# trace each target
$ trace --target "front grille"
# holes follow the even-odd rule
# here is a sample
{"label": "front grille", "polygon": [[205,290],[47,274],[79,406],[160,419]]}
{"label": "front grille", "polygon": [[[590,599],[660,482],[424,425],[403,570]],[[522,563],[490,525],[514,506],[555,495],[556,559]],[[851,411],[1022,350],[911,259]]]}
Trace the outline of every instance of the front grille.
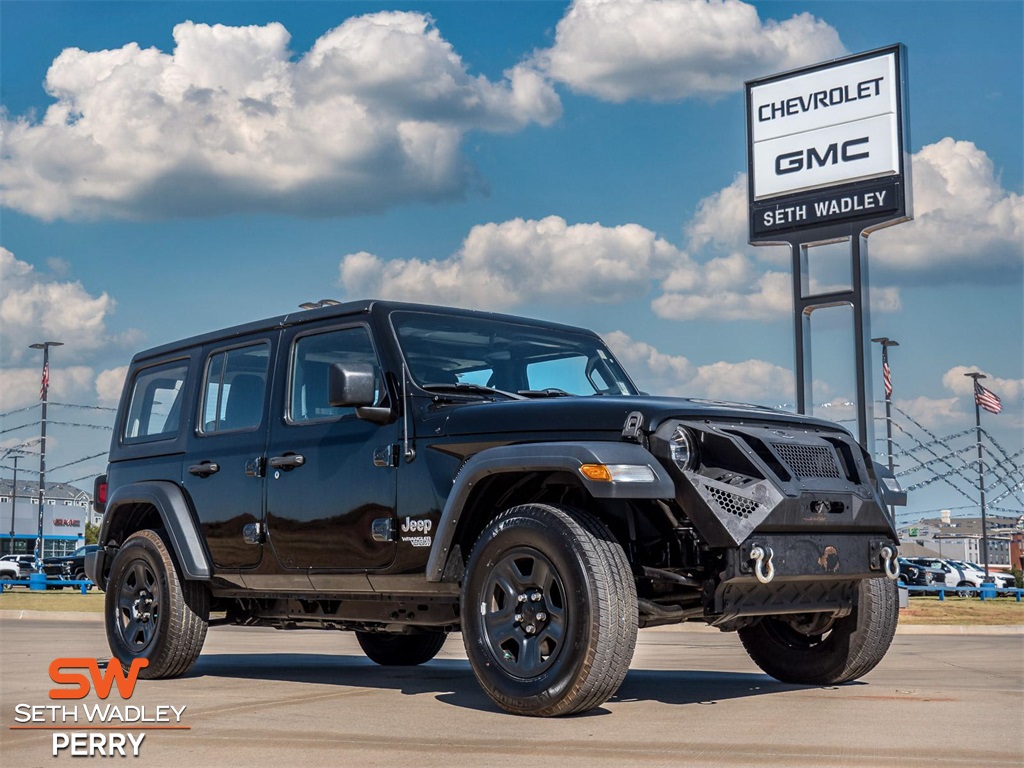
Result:
{"label": "front grille", "polygon": [[706,490],[722,512],[745,519],[755,512],[761,504],[716,486],[708,485]]}
{"label": "front grille", "polygon": [[797,477],[808,478],[843,479],[835,459],[835,455],[831,448],[819,445],[807,445],[791,443],[773,442],[771,446],[785,463],[789,466]]}

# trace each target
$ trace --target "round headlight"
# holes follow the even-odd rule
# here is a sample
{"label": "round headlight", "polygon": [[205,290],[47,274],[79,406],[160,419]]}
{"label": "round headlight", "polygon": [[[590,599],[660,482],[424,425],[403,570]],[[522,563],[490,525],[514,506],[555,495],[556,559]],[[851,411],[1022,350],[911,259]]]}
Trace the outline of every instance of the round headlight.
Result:
{"label": "round headlight", "polygon": [[696,439],[691,431],[681,425],[676,427],[669,441],[670,455],[672,460],[680,470],[691,470],[696,467],[698,458]]}

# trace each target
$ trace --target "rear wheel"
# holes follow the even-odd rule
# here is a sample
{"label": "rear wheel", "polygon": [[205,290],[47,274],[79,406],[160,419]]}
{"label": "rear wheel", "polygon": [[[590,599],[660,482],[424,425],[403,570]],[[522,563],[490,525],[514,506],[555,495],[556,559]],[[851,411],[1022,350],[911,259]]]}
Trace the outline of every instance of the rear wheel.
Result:
{"label": "rear wheel", "polygon": [[[74,576],[74,580],[79,581],[88,581],[88,577],[84,570],[78,570]],[[94,585],[90,583],[86,586],[87,590],[91,590]]]}
{"label": "rear wheel", "polygon": [[163,539],[153,530],[142,530],[128,536],[112,563],[105,596],[105,619],[108,642],[113,655],[127,671],[134,659],[145,658],[150,663],[138,673],[141,678],[168,678],[183,675],[193,666],[201,651],[207,631],[209,610],[209,595],[203,583],[183,579]]}
{"label": "rear wheel", "polygon": [[886,578],[862,580],[859,589],[859,601],[849,616],[832,620],[816,615],[788,618],[767,617],[755,624],[738,630],[739,637],[749,656],[763,671],[782,682],[813,685],[836,684],[852,681],[868,673],[881,661],[891,644],[898,620],[898,599],[896,583]]}
{"label": "rear wheel", "polygon": [[407,634],[365,632],[356,631],[356,638],[360,646],[368,658],[383,666],[415,666],[426,662],[434,658],[447,640],[447,632],[424,631]]}
{"label": "rear wheel", "polygon": [[461,610],[464,642],[471,665],[484,690],[502,708],[516,714],[540,716],[567,715],[598,707],[617,690],[627,671],[634,650],[638,624],[635,585],[623,549],[600,521],[586,512],[553,505],[531,504],[508,509],[488,525],[473,548],[463,586]]}

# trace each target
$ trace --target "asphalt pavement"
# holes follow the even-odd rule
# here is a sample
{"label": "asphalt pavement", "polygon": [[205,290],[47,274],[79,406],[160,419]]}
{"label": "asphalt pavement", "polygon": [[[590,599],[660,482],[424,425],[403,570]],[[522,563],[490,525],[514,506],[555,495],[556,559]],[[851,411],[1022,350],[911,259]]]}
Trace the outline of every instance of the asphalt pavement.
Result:
{"label": "asphalt pavement", "polygon": [[[512,716],[499,711],[477,686],[457,635],[451,637],[436,659],[420,667],[384,669],[366,660],[350,633],[219,627],[210,630],[202,658],[186,679],[139,682],[129,700],[114,689],[104,702],[93,691],[83,700],[51,700],[50,664],[56,657],[109,658],[102,625],[95,617],[22,617],[6,612],[0,619],[0,681],[3,765],[25,767],[86,758],[71,757],[71,733],[103,734],[79,737],[78,748],[116,748],[116,734],[144,735],[132,764],[181,768],[278,766],[558,766],[892,766],[1020,766],[1024,752],[1024,636],[1020,628],[965,634],[901,631],[883,662],[861,681],[833,688],[783,685],[761,673],[745,654],[735,636],[699,626],[642,631],[631,669],[619,692],[600,709],[581,716],[545,720]],[[83,721],[91,706],[110,704],[126,717],[145,716],[160,722],[130,729],[109,717],[103,730]],[[54,724],[51,712],[30,707],[73,707],[80,721]],[[54,743],[70,742],[53,757]],[[58,722],[73,710],[60,709]],[[131,755],[131,741],[119,742]],[[35,729],[11,728],[34,723]]]}

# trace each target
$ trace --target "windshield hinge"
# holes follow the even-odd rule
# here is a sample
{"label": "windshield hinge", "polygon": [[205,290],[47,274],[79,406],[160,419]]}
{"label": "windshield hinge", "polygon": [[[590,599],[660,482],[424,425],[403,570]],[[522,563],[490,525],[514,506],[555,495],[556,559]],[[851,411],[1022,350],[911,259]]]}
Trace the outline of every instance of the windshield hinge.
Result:
{"label": "windshield hinge", "polygon": [[622,440],[637,443],[643,445],[645,441],[642,429],[644,422],[644,418],[642,413],[638,411],[632,411],[626,418],[621,436]]}

